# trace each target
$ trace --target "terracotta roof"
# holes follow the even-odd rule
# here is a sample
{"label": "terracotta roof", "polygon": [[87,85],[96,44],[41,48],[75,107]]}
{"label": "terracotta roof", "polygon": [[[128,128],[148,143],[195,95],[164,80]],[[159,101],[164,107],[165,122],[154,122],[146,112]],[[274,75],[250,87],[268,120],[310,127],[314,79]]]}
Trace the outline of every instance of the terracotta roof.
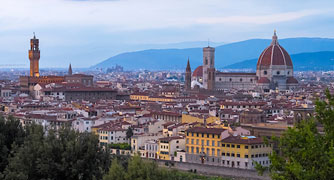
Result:
{"label": "terracotta roof", "polygon": [[298,84],[298,81],[293,77],[288,77],[288,79],[286,81],[287,84]]}
{"label": "terracotta roof", "polygon": [[192,75],[192,76],[197,77],[203,77],[203,66],[198,66],[194,71]]}
{"label": "terracotta roof", "polygon": [[259,137],[253,138],[244,138],[240,136],[230,136],[222,140],[223,143],[228,143],[245,144],[261,144],[263,143],[263,139]]}
{"label": "terracotta roof", "polygon": [[270,82],[270,80],[266,77],[261,77],[257,82],[257,83],[264,84],[269,84]]}
{"label": "terracotta roof", "polygon": [[193,133],[201,133],[214,134],[218,134],[220,135],[224,130],[225,132],[225,129],[217,128],[213,128],[197,127],[192,127],[194,128],[187,129],[186,132]]}
{"label": "terracotta roof", "polygon": [[180,136],[171,136],[173,137],[169,137],[159,138],[160,141],[169,141],[179,139],[184,139],[184,137]]}
{"label": "terracotta roof", "polygon": [[230,75],[234,76],[232,75],[243,76],[256,76],[256,73],[252,73],[240,72],[219,72],[216,74],[221,75],[227,75],[232,76]]}

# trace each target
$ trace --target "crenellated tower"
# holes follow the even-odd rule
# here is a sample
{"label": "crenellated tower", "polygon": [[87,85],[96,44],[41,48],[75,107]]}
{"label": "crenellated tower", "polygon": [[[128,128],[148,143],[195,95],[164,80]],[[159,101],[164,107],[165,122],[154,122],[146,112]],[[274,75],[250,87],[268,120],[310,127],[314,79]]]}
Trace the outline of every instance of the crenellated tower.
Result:
{"label": "crenellated tower", "polygon": [[34,35],[33,39],[30,40],[30,46],[31,46],[29,51],[30,67],[30,76],[33,77],[39,77],[39,62],[40,56],[39,43],[39,39],[36,39],[35,32]]}

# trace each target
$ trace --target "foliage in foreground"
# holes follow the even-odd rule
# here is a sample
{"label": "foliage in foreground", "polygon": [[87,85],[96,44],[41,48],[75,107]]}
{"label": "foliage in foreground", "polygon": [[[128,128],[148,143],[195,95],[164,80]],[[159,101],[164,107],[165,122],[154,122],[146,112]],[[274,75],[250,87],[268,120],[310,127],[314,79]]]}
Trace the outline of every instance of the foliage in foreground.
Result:
{"label": "foliage in foreground", "polygon": [[142,179],[149,180],[191,180],[195,179],[200,180],[223,180],[219,177],[211,177],[203,176],[186,172],[182,172],[180,171],[163,168],[158,167],[156,163],[152,161],[147,161],[142,159],[138,156],[130,157],[126,167],[122,166],[116,158],[114,159],[110,168],[109,173],[104,176],[103,180],[144,180]]}
{"label": "foliage in foreground", "polygon": [[23,143],[25,135],[24,129],[22,127],[19,121],[15,119],[11,116],[6,119],[2,116],[0,116],[0,179],[2,179],[1,174],[5,169],[8,164],[8,157],[11,151],[13,146],[19,146]]}
{"label": "foliage in foreground", "polygon": [[38,125],[30,125],[25,130],[26,135],[22,145],[14,145],[13,151],[8,159],[8,164],[3,174],[4,175],[3,179],[10,180],[20,180],[59,179],[80,179],[85,180],[98,179],[102,179],[103,175],[108,171],[110,164],[109,152],[103,151],[98,145],[98,140],[97,136],[90,133],[79,133],[67,127],[61,128],[57,131],[53,130],[49,130],[47,134],[43,131],[43,127]]}
{"label": "foliage in foreground", "polygon": [[[278,144],[279,150],[282,154],[273,153],[270,157],[272,163],[269,169],[272,179],[284,180],[287,179],[296,179],[311,180],[316,179],[321,180],[330,179],[334,179],[334,96],[330,94],[328,90],[326,92],[326,101],[316,101],[316,114],[315,118],[308,120],[304,120],[297,125],[296,127],[288,129],[278,140]],[[322,134],[318,129],[319,125],[323,126]]]}

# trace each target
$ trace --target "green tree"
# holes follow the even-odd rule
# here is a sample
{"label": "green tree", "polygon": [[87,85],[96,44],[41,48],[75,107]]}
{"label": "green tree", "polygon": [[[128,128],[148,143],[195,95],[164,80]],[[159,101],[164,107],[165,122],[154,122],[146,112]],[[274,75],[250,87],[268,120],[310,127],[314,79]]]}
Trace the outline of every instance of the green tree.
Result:
{"label": "green tree", "polygon": [[31,125],[26,129],[27,135],[23,145],[17,149],[17,152],[9,159],[9,163],[5,171],[5,179],[29,179],[33,180],[42,179],[101,179],[110,166],[109,152],[98,146],[98,140],[97,136],[90,133],[79,133],[69,128],[71,127],[64,127],[57,130],[50,130],[46,133],[44,132],[42,127],[38,125]]}
{"label": "green tree", "polygon": [[320,179],[318,180],[327,179],[334,179],[334,100],[334,96],[330,94],[328,90],[326,92],[326,101],[316,101],[316,116],[312,119],[302,121],[294,127],[287,130],[278,140],[278,147],[281,154],[274,153],[270,156],[271,164],[269,168],[272,179],[303,179],[307,180]]}
{"label": "green tree", "polygon": [[[23,143],[25,135],[24,129],[23,128],[20,123],[20,121],[10,116],[6,119],[2,116],[0,116],[0,175],[2,171],[3,172],[6,167],[8,163],[8,156],[12,150],[13,145],[14,146],[19,146]],[[1,179],[1,174],[0,177]]]}
{"label": "green tree", "polygon": [[130,139],[133,135],[133,131],[131,127],[128,127],[126,134],[127,139]]}
{"label": "green tree", "polygon": [[112,164],[109,170],[108,174],[106,174],[103,178],[103,180],[123,180],[125,179],[124,175],[125,177],[125,171],[123,167],[119,163],[116,157],[112,162]]}

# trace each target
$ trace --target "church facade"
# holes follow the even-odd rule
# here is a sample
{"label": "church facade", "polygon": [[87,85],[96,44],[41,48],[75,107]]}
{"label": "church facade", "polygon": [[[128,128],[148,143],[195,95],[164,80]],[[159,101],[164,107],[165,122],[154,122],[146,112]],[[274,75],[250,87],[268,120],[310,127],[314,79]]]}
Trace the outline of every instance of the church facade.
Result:
{"label": "church facade", "polygon": [[220,72],[215,69],[215,48],[207,46],[203,48],[203,65],[196,68],[191,76],[189,61],[189,59],[186,71],[186,82],[189,90],[189,83],[192,88],[201,88],[209,90],[221,90],[230,89],[251,90],[255,90],[267,92],[270,90],[292,90],[298,87],[298,82],[293,75],[293,64],[290,56],[284,48],[278,43],[277,36],[275,30],[271,43],[260,55],[258,59],[256,73],[232,72]]}

